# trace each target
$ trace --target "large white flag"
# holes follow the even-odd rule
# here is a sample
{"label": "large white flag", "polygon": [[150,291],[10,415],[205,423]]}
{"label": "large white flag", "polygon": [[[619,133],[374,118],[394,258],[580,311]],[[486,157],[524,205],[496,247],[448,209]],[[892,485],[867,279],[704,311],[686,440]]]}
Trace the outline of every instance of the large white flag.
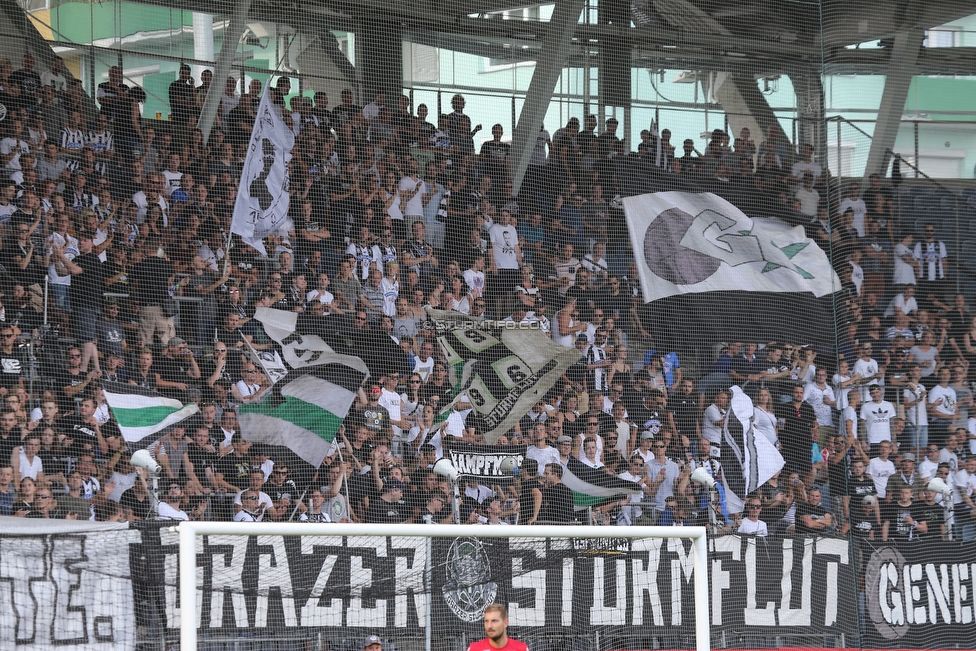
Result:
{"label": "large white flag", "polygon": [[232,219],[231,231],[241,236],[243,241],[266,255],[262,239],[270,234],[290,228],[288,182],[288,164],[294,144],[294,135],[282,119],[280,111],[271,101],[266,87],[256,114],[256,118],[243,168]]}
{"label": "large white flag", "polygon": [[792,227],[777,219],[749,217],[727,200],[710,193],[662,192],[623,198],[623,204],[645,300],[649,302],[672,295],[712,291],[809,292],[818,297],[840,290],[841,284],[826,255],[800,226]]}

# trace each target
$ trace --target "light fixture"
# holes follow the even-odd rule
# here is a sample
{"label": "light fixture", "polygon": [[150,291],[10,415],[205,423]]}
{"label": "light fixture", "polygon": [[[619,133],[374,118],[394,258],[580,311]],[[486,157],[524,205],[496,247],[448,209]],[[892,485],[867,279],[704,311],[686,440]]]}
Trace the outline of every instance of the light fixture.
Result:
{"label": "light fixture", "polygon": [[947,497],[951,495],[953,491],[951,487],[948,486],[944,480],[936,476],[935,478],[931,479],[927,485],[927,489],[930,491],[941,494]]}
{"label": "light fixture", "polygon": [[131,455],[130,464],[132,467],[143,468],[154,474],[160,470],[161,466],[150,454],[147,449],[141,449]]}
{"label": "light fixture", "polygon": [[691,474],[690,479],[695,483],[703,485],[710,489],[714,488],[716,484],[714,477],[703,467],[699,467]]}

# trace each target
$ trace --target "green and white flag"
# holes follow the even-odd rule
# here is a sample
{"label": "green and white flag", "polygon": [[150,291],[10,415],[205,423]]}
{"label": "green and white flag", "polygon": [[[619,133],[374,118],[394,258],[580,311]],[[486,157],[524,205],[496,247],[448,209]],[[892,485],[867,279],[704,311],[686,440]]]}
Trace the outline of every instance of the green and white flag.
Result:
{"label": "green and white flag", "polygon": [[287,447],[316,468],[332,448],[332,443],[356,396],[357,390],[369,375],[367,367],[359,358],[331,353],[319,357],[320,363],[292,370],[274,385],[262,403],[241,405],[238,409],[238,418],[243,438],[250,441]]}
{"label": "green and white flag", "polygon": [[198,406],[194,402],[186,405],[177,400],[144,388],[129,384],[110,382],[101,383],[106,400],[125,441],[133,447],[143,448],[155,441],[159,436],[153,436],[170,426],[174,425],[199,412]]}

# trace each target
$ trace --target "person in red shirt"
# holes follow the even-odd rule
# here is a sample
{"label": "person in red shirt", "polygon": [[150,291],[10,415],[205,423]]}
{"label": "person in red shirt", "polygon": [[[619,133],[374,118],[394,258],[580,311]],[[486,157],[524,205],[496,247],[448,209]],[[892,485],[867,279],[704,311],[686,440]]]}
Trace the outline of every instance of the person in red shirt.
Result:
{"label": "person in red shirt", "polygon": [[485,607],[484,620],[484,626],[487,637],[469,645],[468,651],[528,651],[527,645],[520,641],[508,638],[507,627],[509,622],[507,608],[504,604],[494,603]]}

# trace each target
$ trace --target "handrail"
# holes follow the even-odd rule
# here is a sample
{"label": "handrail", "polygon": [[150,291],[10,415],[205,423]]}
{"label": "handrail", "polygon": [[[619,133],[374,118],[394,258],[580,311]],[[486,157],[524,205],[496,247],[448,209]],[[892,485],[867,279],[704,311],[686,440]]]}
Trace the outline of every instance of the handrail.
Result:
{"label": "handrail", "polygon": [[841,116],[831,116],[824,121],[829,122],[834,121],[838,122],[842,122],[847,124],[868,138],[873,140],[873,135],[868,133],[859,127],[850,120]]}
{"label": "handrail", "polygon": [[933,184],[949,193],[953,197],[958,198],[954,191],[931,177],[899,154],[889,148],[885,150],[886,156],[893,156],[908,166],[918,174],[922,176]]}

